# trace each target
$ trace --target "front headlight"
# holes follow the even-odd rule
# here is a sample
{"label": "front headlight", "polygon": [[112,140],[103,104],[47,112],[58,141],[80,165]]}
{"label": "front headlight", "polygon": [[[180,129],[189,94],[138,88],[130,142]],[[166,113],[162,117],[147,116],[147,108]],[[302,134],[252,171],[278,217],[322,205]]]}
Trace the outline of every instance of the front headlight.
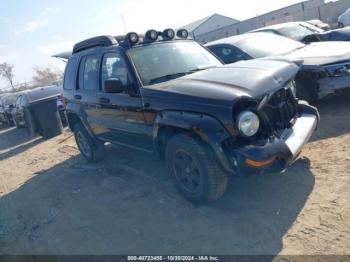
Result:
{"label": "front headlight", "polygon": [[329,76],[334,77],[338,77],[350,75],[350,62],[347,62],[347,63],[331,65],[327,66],[325,66],[325,69],[329,75]]}
{"label": "front headlight", "polygon": [[254,113],[250,111],[242,111],[238,116],[237,121],[237,125],[240,132],[245,136],[249,137],[254,135],[258,132],[260,125],[260,121],[258,116]]}

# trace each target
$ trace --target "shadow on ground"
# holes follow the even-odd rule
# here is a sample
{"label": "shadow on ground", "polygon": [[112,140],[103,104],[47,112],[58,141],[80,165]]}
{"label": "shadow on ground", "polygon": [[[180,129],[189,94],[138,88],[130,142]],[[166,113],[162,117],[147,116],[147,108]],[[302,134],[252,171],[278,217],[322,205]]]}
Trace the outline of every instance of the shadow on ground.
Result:
{"label": "shadow on ground", "polygon": [[330,138],[339,136],[350,132],[350,92],[345,92],[347,93],[333,95],[324,99],[320,102],[319,109],[321,120],[319,127],[311,139],[311,141],[315,141]]}
{"label": "shadow on ground", "polygon": [[[179,196],[169,178],[164,164],[148,155],[120,147],[109,146],[106,159],[98,164],[87,164],[80,156],[72,157],[56,166],[37,174],[17,189],[0,198],[0,253],[35,254],[202,254],[278,254],[283,246],[283,238],[298,216],[313,189],[315,181],[308,159],[300,159],[284,174],[254,176],[250,178],[232,177],[227,192],[222,199],[209,205],[197,207],[191,205]],[[350,131],[350,103],[350,93],[325,99],[320,105],[321,123],[312,140],[317,140],[340,136]],[[1,151],[22,142],[13,139],[15,130],[1,130],[0,139],[8,139],[9,143],[2,145]],[[25,149],[19,148],[5,156],[14,155]]]}
{"label": "shadow on ground", "polygon": [[292,168],[284,174],[253,177],[248,179],[237,177],[232,178],[226,195],[219,201],[206,206],[194,207],[179,196],[170,181],[163,163],[147,155],[117,147],[108,147],[108,158],[98,164],[87,164],[80,156],[74,157],[37,175],[16,190],[0,198],[0,210],[6,210],[0,213],[0,253],[39,254],[201,254],[276,254],[282,249],[282,238],[298,216],[314,186],[314,177],[309,169],[309,161],[305,159],[298,160]]}
{"label": "shadow on ground", "polygon": [[3,129],[0,129],[0,137],[1,141],[0,150],[0,160],[2,160],[16,155],[23,152],[28,149],[44,141],[41,137],[30,137],[25,129],[12,127],[8,128],[4,127]]}

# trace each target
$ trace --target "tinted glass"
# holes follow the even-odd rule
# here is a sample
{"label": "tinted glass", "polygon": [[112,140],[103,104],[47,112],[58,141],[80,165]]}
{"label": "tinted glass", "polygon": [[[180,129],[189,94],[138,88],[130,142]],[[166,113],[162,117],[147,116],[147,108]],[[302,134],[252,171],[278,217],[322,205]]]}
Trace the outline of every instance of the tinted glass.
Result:
{"label": "tinted glass", "polygon": [[124,86],[128,86],[130,82],[128,79],[128,72],[126,64],[124,60],[119,54],[113,53],[109,53],[104,56],[102,64],[102,85],[104,90],[104,82],[109,79],[116,78],[118,78],[122,82]]}
{"label": "tinted glass", "polygon": [[80,85],[80,88],[86,90],[98,90],[99,88],[99,60],[97,56],[93,55],[85,57],[86,58],[82,60],[83,66],[80,66],[80,71],[82,72],[81,77],[82,75],[82,81]]}
{"label": "tinted glass", "polygon": [[133,61],[143,84],[145,85],[149,85],[170,80],[188,74],[192,73],[196,70],[203,68],[219,66],[223,64],[219,60],[204,48],[195,42],[177,41],[179,42],[166,42],[153,44],[145,47],[134,48],[129,50],[130,57]]}
{"label": "tinted glass", "polygon": [[69,59],[68,63],[66,67],[64,77],[64,81],[63,88],[67,90],[71,90],[76,88],[77,78],[76,72],[77,64],[77,58],[74,57],[74,58]]}

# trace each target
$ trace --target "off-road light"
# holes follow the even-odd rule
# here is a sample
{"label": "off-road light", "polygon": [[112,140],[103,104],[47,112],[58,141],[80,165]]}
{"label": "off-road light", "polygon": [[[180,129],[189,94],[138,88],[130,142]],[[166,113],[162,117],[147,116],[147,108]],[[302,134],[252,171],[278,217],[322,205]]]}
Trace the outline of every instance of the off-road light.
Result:
{"label": "off-road light", "polygon": [[259,118],[256,114],[251,111],[244,111],[240,113],[237,118],[237,126],[241,134],[248,137],[255,135],[258,131],[260,126],[260,122]]}
{"label": "off-road light", "polygon": [[165,29],[162,34],[163,39],[168,40],[170,40],[174,38],[175,37],[175,33],[173,29]]}
{"label": "off-road light", "polygon": [[156,30],[150,29],[152,30],[148,30],[145,35],[145,38],[148,40],[152,41],[156,41],[158,37],[158,32]]}
{"label": "off-road light", "polygon": [[133,32],[129,32],[131,33],[128,33],[126,37],[129,43],[131,44],[135,44],[139,41],[139,37],[137,33]]}
{"label": "off-road light", "polygon": [[189,34],[188,31],[186,29],[181,29],[177,31],[177,37],[186,39],[186,37],[187,39]]}

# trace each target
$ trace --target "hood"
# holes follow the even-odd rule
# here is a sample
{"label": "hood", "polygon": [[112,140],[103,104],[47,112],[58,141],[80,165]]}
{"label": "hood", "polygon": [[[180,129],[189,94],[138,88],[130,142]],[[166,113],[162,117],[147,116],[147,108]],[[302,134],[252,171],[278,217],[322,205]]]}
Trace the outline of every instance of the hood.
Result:
{"label": "hood", "polygon": [[304,60],[304,65],[324,65],[329,64],[346,61],[350,60],[350,42],[338,42],[320,42],[312,43],[285,56],[290,59],[300,59]]}
{"label": "hood", "polygon": [[179,94],[193,97],[232,102],[236,97],[249,97],[256,98],[279,89],[295,76],[299,70],[299,66],[292,62],[288,61],[282,61],[262,59],[244,61],[220,67],[212,68],[170,81],[150,86],[145,87],[145,90],[157,90]]}

